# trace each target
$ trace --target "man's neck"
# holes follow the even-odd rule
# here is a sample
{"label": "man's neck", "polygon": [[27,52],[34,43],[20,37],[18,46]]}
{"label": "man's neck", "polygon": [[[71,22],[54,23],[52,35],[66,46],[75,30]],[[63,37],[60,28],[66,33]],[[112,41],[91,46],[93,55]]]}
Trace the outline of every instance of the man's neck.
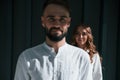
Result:
{"label": "man's neck", "polygon": [[54,48],[56,53],[57,53],[59,48],[65,44],[66,40],[64,37],[61,41],[56,42],[52,41],[48,38],[46,36],[46,44],[49,46]]}

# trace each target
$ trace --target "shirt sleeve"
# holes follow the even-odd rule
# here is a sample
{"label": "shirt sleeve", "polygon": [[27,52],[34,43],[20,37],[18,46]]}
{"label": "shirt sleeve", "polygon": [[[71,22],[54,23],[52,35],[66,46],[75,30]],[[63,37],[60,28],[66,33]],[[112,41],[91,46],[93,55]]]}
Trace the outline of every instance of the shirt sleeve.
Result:
{"label": "shirt sleeve", "polygon": [[94,59],[93,62],[94,60],[93,69],[93,80],[103,80],[102,72],[102,68],[99,55],[97,54],[94,55]]}
{"label": "shirt sleeve", "polygon": [[19,57],[17,62],[16,69],[15,73],[14,80],[30,80],[29,77],[27,67],[27,65],[23,55],[19,55],[21,56]]}
{"label": "shirt sleeve", "polygon": [[91,63],[89,55],[86,53],[87,54],[83,56],[81,61],[82,61],[80,65],[81,65],[81,69],[80,70],[81,76],[80,80],[93,80],[92,75]]}

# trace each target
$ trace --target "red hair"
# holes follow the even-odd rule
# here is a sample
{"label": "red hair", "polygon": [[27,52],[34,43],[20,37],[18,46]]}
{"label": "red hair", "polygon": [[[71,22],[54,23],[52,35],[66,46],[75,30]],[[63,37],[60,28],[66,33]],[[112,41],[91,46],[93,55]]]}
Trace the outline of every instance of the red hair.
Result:
{"label": "red hair", "polygon": [[71,44],[78,47],[75,39],[76,33],[78,29],[82,27],[82,28],[86,30],[87,34],[88,39],[87,37],[86,47],[85,45],[84,49],[86,51],[90,51],[87,53],[91,56],[90,57],[92,63],[92,58],[95,53],[97,53],[96,47],[93,42],[93,37],[91,29],[89,25],[80,24],[82,25],[78,25],[74,28],[73,33]]}

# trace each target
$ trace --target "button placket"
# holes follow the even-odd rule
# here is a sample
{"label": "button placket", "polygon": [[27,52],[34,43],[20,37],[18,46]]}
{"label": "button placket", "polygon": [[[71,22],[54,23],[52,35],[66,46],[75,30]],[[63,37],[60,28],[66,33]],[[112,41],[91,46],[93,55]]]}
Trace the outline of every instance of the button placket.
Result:
{"label": "button placket", "polygon": [[61,54],[61,52],[60,49],[55,57],[54,62],[54,80],[59,80],[57,79],[61,77],[60,76],[59,72],[61,63],[60,64],[60,60],[61,56],[60,58]]}
{"label": "button placket", "polygon": [[57,80],[57,58],[55,56],[54,63],[54,69],[53,73],[54,77],[54,80]]}

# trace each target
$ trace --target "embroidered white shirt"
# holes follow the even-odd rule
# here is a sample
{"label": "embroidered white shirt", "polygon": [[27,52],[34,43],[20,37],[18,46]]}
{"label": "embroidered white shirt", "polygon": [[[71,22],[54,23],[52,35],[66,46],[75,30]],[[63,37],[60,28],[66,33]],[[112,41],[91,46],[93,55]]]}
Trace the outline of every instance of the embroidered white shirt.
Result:
{"label": "embroidered white shirt", "polygon": [[93,80],[103,80],[102,70],[102,66],[100,61],[100,57],[99,56],[98,53],[94,54],[92,60],[93,58],[92,69]]}
{"label": "embroidered white shirt", "polygon": [[85,51],[81,49],[70,45],[66,43],[61,47],[59,49],[57,55],[54,50],[54,49],[50,47],[44,42],[43,44],[36,46],[32,48],[26,50],[19,56],[17,64],[16,69],[14,80],[93,80],[92,77],[91,65],[89,56]]}

